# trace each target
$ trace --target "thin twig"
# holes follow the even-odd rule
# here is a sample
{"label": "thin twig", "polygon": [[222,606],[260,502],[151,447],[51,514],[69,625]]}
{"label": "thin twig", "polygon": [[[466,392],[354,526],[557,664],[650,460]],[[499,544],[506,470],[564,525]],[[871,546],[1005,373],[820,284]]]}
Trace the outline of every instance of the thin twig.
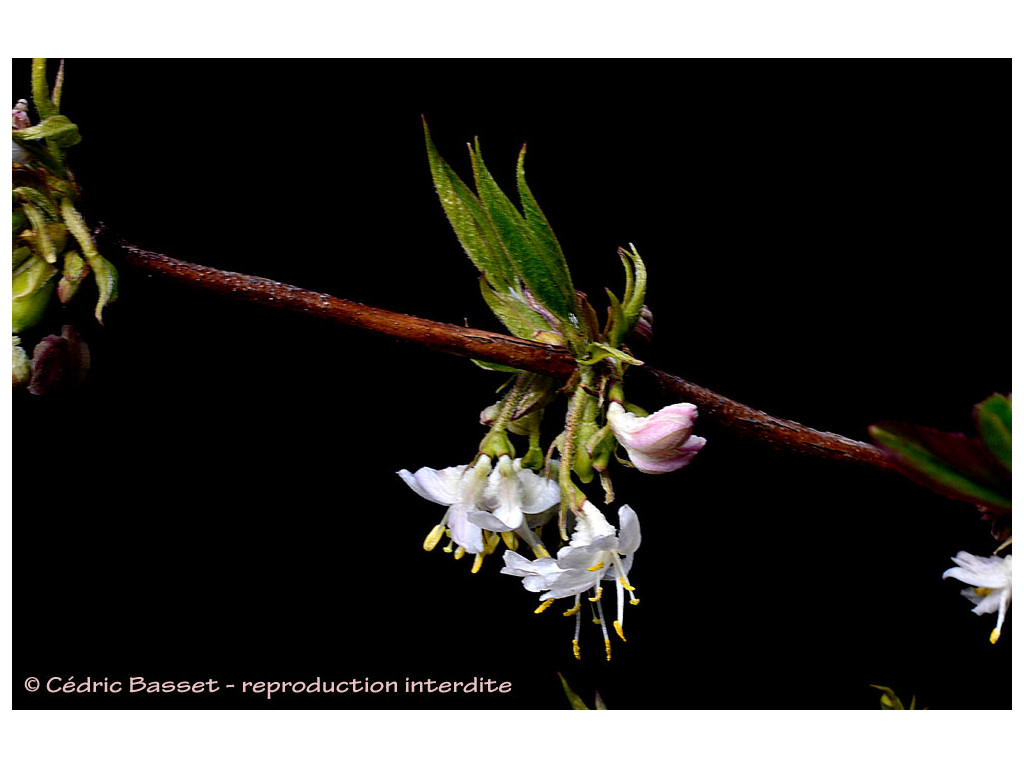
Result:
{"label": "thin twig", "polygon": [[[267,279],[190,263],[143,249],[111,234],[101,225],[96,232],[110,254],[115,247],[126,265],[184,284],[262,306],[274,306],[387,335],[438,351],[509,366],[564,379],[575,370],[575,362],[565,349],[501,334],[423,319],[350,301]],[[645,365],[633,370],[650,378],[666,395],[685,399],[698,407],[702,417],[739,435],[788,452],[889,469],[895,469],[881,451],[874,446],[832,433],[823,432],[758,411],[673,375]]]}

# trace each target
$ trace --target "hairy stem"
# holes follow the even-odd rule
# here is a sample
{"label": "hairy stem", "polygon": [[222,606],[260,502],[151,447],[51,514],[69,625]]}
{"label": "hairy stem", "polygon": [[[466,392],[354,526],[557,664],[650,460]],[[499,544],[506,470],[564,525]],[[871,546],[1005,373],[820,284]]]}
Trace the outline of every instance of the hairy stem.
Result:
{"label": "hairy stem", "polygon": [[[248,302],[281,308],[380,333],[442,352],[510,366],[557,378],[567,379],[575,369],[575,362],[566,349],[496,333],[437,322],[374,307],[262,278],[190,263],[143,249],[111,234],[101,225],[95,233],[108,253],[117,252],[123,264],[180,283]],[[834,433],[823,432],[761,412],[671,374],[648,366],[637,367],[635,376],[648,376],[668,398],[685,400],[696,405],[706,419],[745,438],[752,439],[779,450],[888,469],[895,468],[878,448]]]}

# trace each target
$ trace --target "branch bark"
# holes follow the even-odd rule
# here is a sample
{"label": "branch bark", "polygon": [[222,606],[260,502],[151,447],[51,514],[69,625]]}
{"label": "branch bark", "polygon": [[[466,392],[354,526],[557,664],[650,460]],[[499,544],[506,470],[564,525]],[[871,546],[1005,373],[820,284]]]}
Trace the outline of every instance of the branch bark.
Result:
{"label": "branch bark", "polygon": [[[241,301],[277,307],[390,336],[445,353],[506,365],[559,378],[567,378],[575,368],[575,362],[565,349],[492,332],[433,321],[354,302],[260,277],[210,268],[146,250],[115,236],[100,225],[95,234],[108,253],[116,249],[125,265],[186,285],[220,294]],[[889,469],[896,469],[878,448],[837,434],[819,431],[757,410],[656,368],[644,366],[632,370],[651,379],[665,395],[696,404],[702,417],[745,438],[761,442],[774,449],[832,460]]]}

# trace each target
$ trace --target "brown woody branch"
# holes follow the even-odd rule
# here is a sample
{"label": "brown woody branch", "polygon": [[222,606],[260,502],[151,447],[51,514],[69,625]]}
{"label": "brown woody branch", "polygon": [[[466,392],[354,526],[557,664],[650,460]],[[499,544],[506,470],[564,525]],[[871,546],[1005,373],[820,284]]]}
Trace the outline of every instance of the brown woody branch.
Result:
{"label": "brown woody branch", "polygon": [[[102,226],[96,231],[109,250],[117,248],[124,264],[171,280],[247,302],[278,307],[383,334],[442,352],[510,366],[563,379],[571,374],[576,364],[565,349],[501,334],[432,321],[374,307],[258,277],[198,265],[148,251],[109,234]],[[673,375],[645,365],[634,370],[649,377],[667,395],[694,403],[704,417],[740,436],[761,442],[773,448],[800,454],[891,469],[892,465],[877,447],[832,433],[822,432],[758,411]]]}

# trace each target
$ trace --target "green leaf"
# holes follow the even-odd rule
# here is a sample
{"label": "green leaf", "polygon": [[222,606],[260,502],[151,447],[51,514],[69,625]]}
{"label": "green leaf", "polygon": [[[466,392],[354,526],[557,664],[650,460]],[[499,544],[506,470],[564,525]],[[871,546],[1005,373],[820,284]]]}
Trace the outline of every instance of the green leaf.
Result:
{"label": "green leaf", "polygon": [[60,217],[57,206],[49,196],[38,190],[32,187],[20,186],[12,190],[13,195],[21,201],[31,203],[44,212],[46,216],[50,221],[59,221]]}
{"label": "green leaf", "polygon": [[543,317],[526,305],[523,300],[515,296],[510,292],[499,292],[493,289],[482,274],[480,281],[480,287],[483,298],[493,312],[511,333],[521,338],[532,339],[539,333],[552,330]]}
{"label": "green leaf", "polygon": [[592,365],[600,361],[609,357],[626,364],[640,366],[644,364],[642,361],[621,350],[599,342],[593,342],[587,350],[587,358],[579,359],[578,362],[583,365]]}
{"label": "green leaf", "polygon": [[521,369],[513,368],[513,367],[497,363],[483,361],[471,358],[472,362],[481,368],[492,371],[514,373],[522,373]]}
{"label": "green leaf", "polygon": [[483,161],[478,141],[474,149],[470,151],[477,191],[486,213],[493,226],[510,261],[513,271],[536,300],[561,321],[569,322],[572,305],[569,300],[569,295],[575,296],[566,269],[563,275],[553,268],[547,253],[535,240],[523,217],[499,187]]}
{"label": "green leaf", "polygon": [[882,710],[905,710],[904,706],[899,698],[891,688],[872,684],[871,687],[883,692],[880,701]]}
{"label": "green leaf", "polygon": [[431,139],[425,119],[423,125],[429,163],[434,184],[446,214],[464,250],[478,270],[485,274],[489,283],[498,291],[506,289],[514,285],[511,267],[507,258],[479,199],[458,176],[437,151]]}
{"label": "green leaf", "polygon": [[58,113],[58,109],[51,99],[46,70],[47,58],[37,58],[32,61],[31,77],[33,102],[38,115],[44,120]]}
{"label": "green leaf", "polygon": [[34,141],[44,139],[54,142],[57,146],[66,147],[79,143],[81,139],[78,127],[65,116],[61,115],[53,115],[43,119],[39,124],[22,129],[12,131],[12,136],[23,141]]}
{"label": "green leaf", "polygon": [[1008,398],[1000,394],[994,394],[974,407],[974,418],[980,436],[988,452],[1008,470],[1012,470],[1012,404]]}
{"label": "green leaf", "polygon": [[526,182],[524,164],[526,149],[524,144],[518,157],[516,170],[518,190],[528,232],[538,255],[550,277],[561,290],[569,311],[573,315],[578,315],[578,303],[565,257],[553,230]]}
{"label": "green leaf", "polygon": [[925,427],[888,422],[870,426],[869,432],[874,440],[908,477],[942,494],[1000,511],[1010,511],[1011,505],[1009,475],[988,453],[979,440],[959,434],[943,432]]}
{"label": "green leaf", "polygon": [[84,221],[69,199],[65,198],[61,200],[61,213],[65,223],[80,245],[81,251],[93,274],[97,285],[99,296],[95,310],[95,318],[102,324],[102,312],[105,307],[116,299],[118,276],[117,270],[112,264],[99,254]]}
{"label": "green leaf", "polygon": [[30,202],[23,202],[22,209],[31,224],[35,242],[33,247],[34,251],[44,258],[46,262],[52,264],[56,262],[57,254],[46,225],[47,223],[43,211]]}
{"label": "green leaf", "polygon": [[573,691],[562,674],[557,672],[558,675],[563,687],[563,689],[572,709],[577,710],[588,710],[590,709],[583,701],[580,696]]}

